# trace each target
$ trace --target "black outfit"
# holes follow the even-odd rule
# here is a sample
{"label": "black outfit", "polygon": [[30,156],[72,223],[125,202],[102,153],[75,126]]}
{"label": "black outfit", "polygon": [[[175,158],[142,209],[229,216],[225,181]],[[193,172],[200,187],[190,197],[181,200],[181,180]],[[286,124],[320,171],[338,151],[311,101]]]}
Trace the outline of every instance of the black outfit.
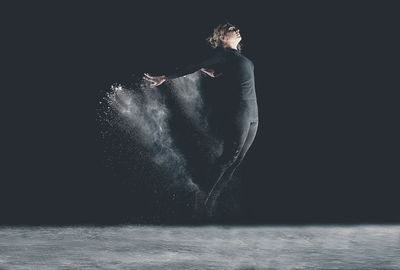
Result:
{"label": "black outfit", "polygon": [[219,158],[208,179],[199,185],[203,191],[207,192],[206,208],[209,215],[211,215],[216,201],[222,190],[230,180],[233,174],[243,159],[246,153],[250,147],[256,135],[258,124],[258,113],[255,89],[254,70],[254,66],[252,62],[238,51],[233,49],[225,48],[216,48],[212,56],[198,63],[189,65],[183,68],[179,69],[174,73],[166,76],[167,79],[172,79],[186,75],[197,71],[202,68],[212,69],[217,77],[216,79],[221,83],[223,94],[226,98],[221,106],[226,108],[226,116],[223,120],[224,125],[223,132],[224,145],[222,154]]}

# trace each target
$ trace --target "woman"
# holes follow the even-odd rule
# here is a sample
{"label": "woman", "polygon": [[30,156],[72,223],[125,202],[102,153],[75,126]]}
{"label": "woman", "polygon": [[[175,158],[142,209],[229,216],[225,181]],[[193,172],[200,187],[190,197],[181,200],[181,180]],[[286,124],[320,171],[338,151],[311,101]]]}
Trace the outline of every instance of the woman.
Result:
{"label": "woman", "polygon": [[199,184],[203,192],[207,193],[204,205],[208,216],[212,216],[216,201],[223,189],[230,180],[233,174],[243,159],[246,153],[252,144],[256,134],[258,125],[258,113],[255,89],[254,72],[254,67],[252,62],[247,58],[239,53],[241,37],[239,29],[231,24],[228,23],[215,27],[212,35],[207,40],[214,49],[214,54],[210,57],[201,62],[190,65],[176,71],[175,73],[161,76],[152,76],[146,73],[143,78],[151,82],[150,87],[155,87],[160,85],[167,80],[177,78],[200,70],[212,77],[218,77],[224,87],[221,89],[226,97],[226,101],[223,105],[226,109],[227,113],[224,122],[224,131],[223,137],[224,143],[222,155],[219,157],[216,165],[205,182]]}

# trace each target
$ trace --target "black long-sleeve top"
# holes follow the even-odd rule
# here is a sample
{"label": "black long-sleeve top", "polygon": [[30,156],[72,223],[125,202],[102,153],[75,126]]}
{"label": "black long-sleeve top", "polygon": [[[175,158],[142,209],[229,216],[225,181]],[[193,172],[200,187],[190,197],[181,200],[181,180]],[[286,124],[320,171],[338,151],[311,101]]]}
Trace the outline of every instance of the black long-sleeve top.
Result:
{"label": "black long-sleeve top", "polygon": [[244,56],[239,51],[228,48],[217,48],[211,56],[199,62],[188,65],[175,71],[174,73],[165,75],[167,79],[172,79],[196,72],[202,68],[206,68],[214,70],[214,74],[221,75],[217,77],[222,83],[227,100],[233,102],[230,104],[236,104],[237,110],[243,112],[247,116],[253,120],[258,120],[258,113],[255,88],[254,70],[254,66],[251,60]]}

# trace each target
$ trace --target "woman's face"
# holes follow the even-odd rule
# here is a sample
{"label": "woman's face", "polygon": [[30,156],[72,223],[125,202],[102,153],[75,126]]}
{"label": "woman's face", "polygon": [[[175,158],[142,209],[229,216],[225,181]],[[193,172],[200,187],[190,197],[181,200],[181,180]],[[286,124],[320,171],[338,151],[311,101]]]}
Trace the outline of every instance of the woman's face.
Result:
{"label": "woman's face", "polygon": [[239,43],[241,40],[240,30],[237,28],[231,25],[225,35],[221,37],[221,40],[227,48],[228,47],[236,48]]}

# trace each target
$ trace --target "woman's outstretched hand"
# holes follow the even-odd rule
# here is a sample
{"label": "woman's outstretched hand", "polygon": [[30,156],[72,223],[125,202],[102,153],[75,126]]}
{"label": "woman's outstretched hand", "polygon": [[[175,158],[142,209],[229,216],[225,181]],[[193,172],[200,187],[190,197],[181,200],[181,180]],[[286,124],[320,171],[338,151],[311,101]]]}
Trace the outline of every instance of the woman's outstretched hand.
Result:
{"label": "woman's outstretched hand", "polygon": [[156,87],[160,85],[166,81],[166,77],[164,76],[152,76],[147,73],[144,73],[143,79],[147,80],[147,81],[151,82],[150,87],[151,88],[152,88]]}
{"label": "woman's outstretched hand", "polygon": [[214,72],[215,71],[211,69],[201,68],[201,71],[211,77],[215,78]]}

